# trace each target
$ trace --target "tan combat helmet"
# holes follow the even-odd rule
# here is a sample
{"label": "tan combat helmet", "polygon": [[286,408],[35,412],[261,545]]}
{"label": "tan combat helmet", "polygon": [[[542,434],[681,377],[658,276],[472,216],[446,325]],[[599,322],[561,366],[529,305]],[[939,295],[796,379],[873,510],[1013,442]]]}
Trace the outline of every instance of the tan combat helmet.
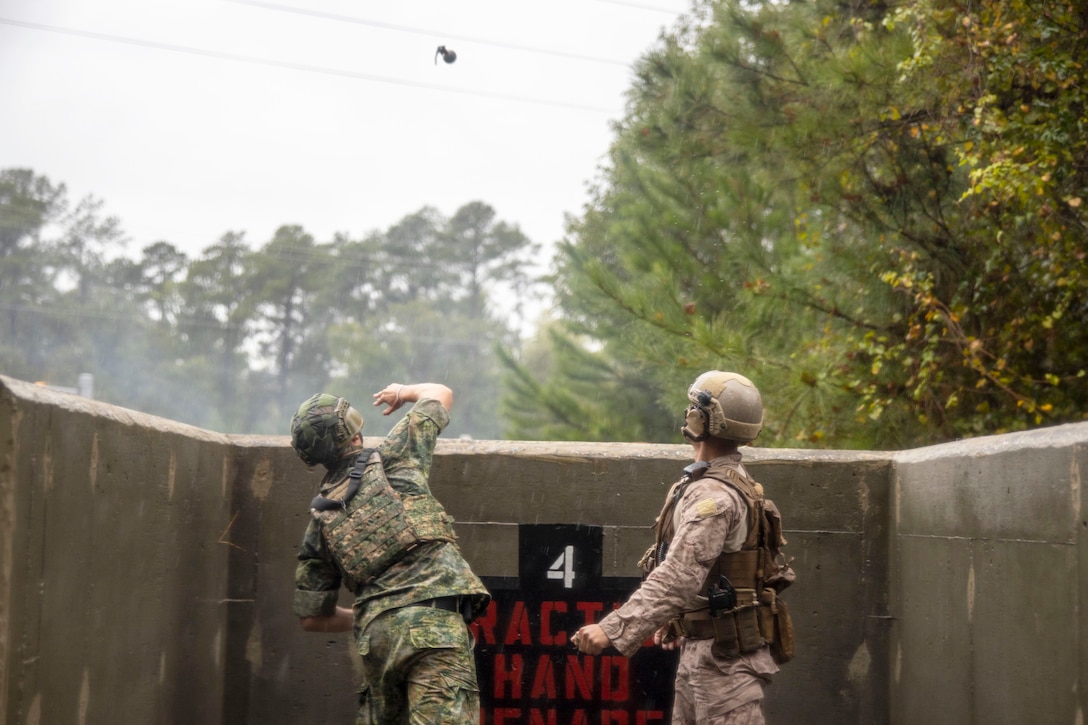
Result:
{"label": "tan combat helmet", "polygon": [[713,370],[701,374],[689,388],[688,397],[691,404],[687,407],[685,424],[682,428],[683,435],[696,442],[714,437],[748,444],[757,437],[762,427],[763,411],[761,396],[755,385],[747,378],[736,373]]}

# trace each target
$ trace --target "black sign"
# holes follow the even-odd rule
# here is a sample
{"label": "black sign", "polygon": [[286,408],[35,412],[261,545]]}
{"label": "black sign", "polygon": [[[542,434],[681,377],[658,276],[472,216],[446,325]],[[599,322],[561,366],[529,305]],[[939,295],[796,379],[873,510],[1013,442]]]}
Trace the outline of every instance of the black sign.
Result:
{"label": "black sign", "polygon": [[581,655],[570,642],[570,637],[582,625],[598,622],[607,612],[619,607],[639,584],[639,578],[602,578],[602,527],[574,525],[523,525],[519,525],[519,575],[516,579],[484,578],[494,598],[485,615],[471,624],[477,641],[476,658],[481,694],[483,725],[645,725],[668,722],[677,653],[663,651],[649,641],[630,659],[611,648],[598,656]]}

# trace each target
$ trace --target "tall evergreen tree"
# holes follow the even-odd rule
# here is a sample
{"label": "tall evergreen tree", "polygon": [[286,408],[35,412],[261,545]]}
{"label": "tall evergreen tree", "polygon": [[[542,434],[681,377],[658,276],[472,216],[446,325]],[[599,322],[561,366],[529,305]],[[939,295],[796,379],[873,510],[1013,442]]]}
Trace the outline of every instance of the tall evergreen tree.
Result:
{"label": "tall evergreen tree", "polygon": [[[793,445],[904,446],[1083,417],[1085,391],[1082,330],[1047,336],[1066,315],[1085,307],[1082,213],[1083,165],[1050,142],[1028,144],[1030,138],[1083,139],[1084,105],[1073,74],[1084,42],[1084,18],[1065,4],[993,3],[985,6],[915,3],[888,19],[883,4],[737,2],[709,3],[643,60],[606,169],[584,214],[570,226],[556,273],[564,324],[571,335],[554,355],[577,369],[560,376],[557,363],[536,401],[543,413],[560,387],[581,387],[593,368],[628,371],[656,401],[663,419],[697,369],[727,366],[749,374],[762,388],[769,413],[763,441]],[[598,387],[597,416],[624,406],[615,389]],[[996,122],[1011,107],[1026,118],[1011,134]]]}
{"label": "tall evergreen tree", "polygon": [[200,257],[190,262],[181,289],[185,313],[179,328],[187,343],[191,357],[205,356],[208,360],[208,374],[212,380],[210,397],[213,412],[202,425],[232,432],[246,432],[255,430],[257,414],[245,402],[249,397],[247,387],[249,361],[244,346],[248,338],[247,329],[257,303],[255,298],[246,292],[247,277],[246,271],[253,253],[246,244],[244,232],[227,232],[218,241],[204,249]]}
{"label": "tall evergreen tree", "polygon": [[47,314],[57,303],[58,292],[56,286],[57,265],[50,240],[42,236],[44,231],[67,211],[66,186],[53,184],[48,178],[34,174],[30,169],[7,169],[0,172],[0,369],[36,371],[35,379],[52,379],[69,373],[51,354],[71,328],[64,324],[59,324]]}
{"label": "tall evergreen tree", "polygon": [[255,333],[273,373],[275,383],[269,399],[278,411],[287,411],[314,391],[324,388],[331,375],[332,364],[326,339],[330,309],[323,292],[328,281],[334,278],[334,263],[327,247],[316,244],[312,236],[296,225],[285,225],[278,228],[272,239],[254,256],[247,271],[246,290],[254,310]]}
{"label": "tall evergreen tree", "polygon": [[[446,383],[455,390],[457,412],[447,434],[499,439],[503,431],[497,412],[501,378],[497,346],[516,347],[516,337],[506,316],[493,311],[503,292],[528,287],[526,267],[536,247],[515,227],[497,219],[493,208],[476,201],[461,207],[449,220],[428,206],[404,218],[382,235],[340,247],[338,254],[344,264],[342,271],[354,280],[354,288],[347,284],[344,291],[358,299],[358,314],[345,317],[331,329],[331,348],[336,351],[337,380],[353,390],[376,390],[393,381],[426,379]],[[372,427],[382,427],[383,421],[377,420]]]}

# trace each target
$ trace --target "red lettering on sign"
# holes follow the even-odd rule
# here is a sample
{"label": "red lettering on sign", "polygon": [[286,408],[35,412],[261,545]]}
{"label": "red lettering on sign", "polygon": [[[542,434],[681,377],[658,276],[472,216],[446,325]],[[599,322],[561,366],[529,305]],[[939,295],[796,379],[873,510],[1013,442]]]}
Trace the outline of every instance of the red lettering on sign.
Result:
{"label": "red lettering on sign", "polygon": [[[538,612],[531,611],[524,601],[515,601],[511,603],[512,608],[508,615],[500,611],[493,600],[482,615],[471,623],[470,628],[479,644],[485,646],[498,644],[497,630],[502,629],[503,633],[501,644],[512,645],[563,647],[569,643],[569,630],[555,626],[554,622],[570,612],[570,604],[562,601],[544,601],[539,604],[539,619],[534,615]],[[580,618],[581,624],[571,625],[576,627],[597,622],[606,605],[600,602],[578,602],[573,604],[579,614],[569,617],[576,620]],[[643,642],[641,646],[654,646],[651,635]],[[535,640],[533,628],[539,620],[539,631]],[[621,604],[615,603],[613,609],[618,608]]]}
{"label": "red lettering on sign", "polygon": [[494,725],[505,725],[508,721],[514,725],[521,724],[521,710],[517,708],[499,708],[494,711],[494,717],[493,721]]}
{"label": "red lettering on sign", "polygon": [[[472,623],[473,633],[487,660],[481,660],[481,685],[485,685],[485,709],[481,709],[481,725],[665,725],[666,710],[646,710],[634,676],[641,666],[615,653],[590,656],[579,654],[570,645],[571,634],[585,623],[598,622],[605,613],[621,606],[613,601],[519,600],[516,596],[491,602],[482,616]],[[652,636],[643,645],[651,645]]]}
{"label": "red lettering on sign", "polygon": [[567,640],[567,631],[561,630],[553,635],[551,629],[551,615],[553,611],[563,613],[567,612],[567,606],[565,602],[546,601],[541,604],[541,623],[540,644],[547,646],[562,646],[566,644]]}
{"label": "red lettering on sign", "polygon": [[554,666],[549,656],[545,654],[539,657],[530,692],[530,697],[534,699],[546,697],[553,700],[556,696],[556,688]]}
{"label": "red lettering on sign", "polygon": [[493,601],[489,603],[484,614],[474,620],[470,626],[477,641],[483,644],[488,645],[495,643],[495,629],[497,622],[498,613],[497,602]]}
{"label": "red lettering on sign", "polygon": [[597,615],[602,611],[604,607],[603,603],[597,602],[578,602],[576,605],[578,611],[583,613],[584,617],[584,624],[594,624],[598,619]]}
{"label": "red lettering on sign", "polygon": [[601,681],[602,699],[615,702],[625,702],[629,696],[629,671],[627,658],[622,656],[602,656]]}
{"label": "red lettering on sign", "polygon": [[565,682],[565,698],[569,700],[576,697],[575,688],[577,688],[577,696],[583,699],[591,699],[593,695],[593,668],[596,658],[592,656],[581,657],[574,655],[568,655]]}
{"label": "red lettering on sign", "polygon": [[[555,708],[531,708],[527,710],[520,708],[500,708],[491,710],[481,709],[480,723],[484,724],[499,725],[528,723],[528,725],[559,725],[559,710]],[[590,725],[590,723],[605,725],[641,725],[664,722],[665,713],[660,710],[647,711],[641,710],[634,713],[623,710],[603,710],[599,712],[600,720],[590,719],[592,710],[578,709],[571,714],[571,724]]]}
{"label": "red lettering on sign", "polygon": [[553,709],[545,711],[537,709],[531,709],[529,715],[529,725],[557,725],[557,712]]}
{"label": "red lettering on sign", "polygon": [[517,600],[514,604],[514,609],[503,642],[506,645],[512,645],[519,641],[525,645],[531,645],[532,643],[528,614],[524,602]]}
{"label": "red lettering on sign", "polygon": [[[496,654],[494,662],[494,698],[499,699],[506,697],[517,699],[521,697],[521,674],[524,668],[523,659],[520,654],[510,654],[510,666],[507,668],[507,656],[503,654]],[[509,685],[510,695],[504,694],[507,684]]]}

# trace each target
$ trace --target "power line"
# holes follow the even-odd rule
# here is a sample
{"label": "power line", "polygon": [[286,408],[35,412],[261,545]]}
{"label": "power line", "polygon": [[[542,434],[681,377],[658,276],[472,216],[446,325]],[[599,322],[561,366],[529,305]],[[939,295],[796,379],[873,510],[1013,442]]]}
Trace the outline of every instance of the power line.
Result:
{"label": "power line", "polygon": [[584,55],[555,50],[458,35],[390,23],[278,4],[261,0],[224,0],[228,2],[314,17],[414,34],[436,36],[444,39],[475,43],[482,45],[567,58],[571,59],[626,67],[630,67],[630,62]]}
{"label": "power line", "polygon": [[597,113],[613,114],[616,110],[559,101],[553,101],[500,93],[450,87],[353,71],[340,70],[289,62],[264,59],[219,51],[209,50],[126,37],[97,32],[36,23],[0,17],[0,24],[97,40],[132,45],[140,47],[265,66],[392,85],[396,85],[485,98],[493,100],[524,103]]}

